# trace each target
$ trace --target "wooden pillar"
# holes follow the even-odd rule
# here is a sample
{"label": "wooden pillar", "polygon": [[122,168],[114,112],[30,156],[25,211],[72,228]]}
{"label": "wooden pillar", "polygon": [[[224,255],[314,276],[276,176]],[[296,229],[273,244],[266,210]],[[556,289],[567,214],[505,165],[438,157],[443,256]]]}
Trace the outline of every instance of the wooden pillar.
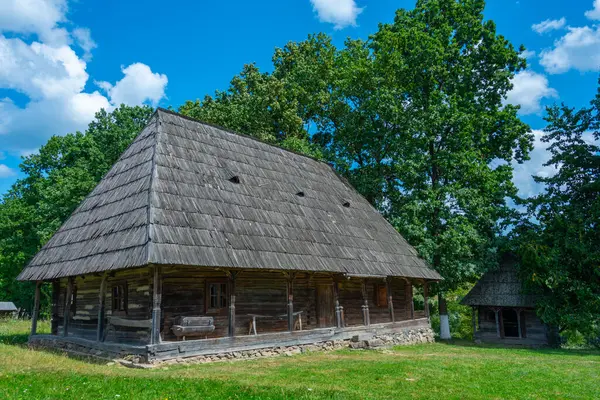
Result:
{"label": "wooden pillar", "polygon": [[293,294],[293,283],[295,276],[294,272],[287,275],[287,300],[288,298],[287,307],[288,331],[292,332],[294,329],[294,317]]}
{"label": "wooden pillar", "polygon": [[236,311],[235,307],[236,295],[236,280],[238,271],[228,271],[229,296],[228,319],[228,337],[235,337]]}
{"label": "wooden pillar", "polygon": [[388,309],[390,317],[391,322],[395,322],[395,317],[394,313],[393,300],[391,284],[391,277],[386,278],[386,288],[388,303]]}
{"label": "wooden pillar", "polygon": [[334,288],[335,304],[336,326],[341,329],[344,325],[343,316],[343,308],[340,304],[339,297],[339,283],[338,281],[334,281]]}
{"label": "wooden pillar", "polygon": [[151,336],[150,340],[152,344],[157,344],[161,342],[160,331],[161,310],[162,290],[161,270],[159,266],[155,266],[151,269],[153,272],[153,293],[152,302],[153,306],[152,311]]}
{"label": "wooden pillar", "polygon": [[406,304],[407,310],[409,314],[408,318],[410,319],[414,319],[414,304],[413,297],[412,286],[411,282],[407,279],[405,279],[405,292]]}
{"label": "wooden pillar", "polygon": [[472,308],[472,323],[473,335],[473,339],[475,339],[475,335],[477,331],[476,318],[476,308],[474,305]]}
{"label": "wooden pillar", "polygon": [[74,281],[74,277],[69,277],[68,280],[67,289],[65,299],[64,313],[63,326],[63,336],[68,337],[68,330],[70,318],[72,300]]}
{"label": "wooden pillar", "polygon": [[58,333],[59,318],[58,311],[59,307],[60,285],[60,280],[54,280],[52,283],[52,298],[51,321],[51,335],[57,335]]}
{"label": "wooden pillar", "polygon": [[493,308],[493,310],[495,314],[496,329],[497,335],[498,338],[502,338],[501,337],[500,320],[499,313],[501,309],[499,308]]}
{"label": "wooden pillar", "polygon": [[521,311],[523,311],[519,308],[517,308],[516,307],[515,312],[517,316],[517,320],[518,334],[519,339],[522,339],[522,335],[521,320]]}
{"label": "wooden pillar", "polygon": [[366,326],[370,326],[370,315],[368,301],[368,296],[366,280],[364,279],[363,279],[361,284],[361,288],[363,300],[362,310],[363,320],[363,324]]}
{"label": "wooden pillar", "polygon": [[424,309],[425,317],[429,319],[430,316],[429,311],[428,296],[429,292],[428,287],[428,282],[424,280],[423,287],[424,305]]}
{"label": "wooden pillar", "polygon": [[40,302],[41,281],[37,281],[36,284],[34,299],[34,304],[32,314],[31,336],[32,335],[36,335],[37,327],[37,322],[39,314]]}
{"label": "wooden pillar", "polygon": [[99,305],[98,312],[97,331],[96,340],[99,342],[104,340],[105,313],[106,288],[107,284],[107,277],[108,277],[107,273],[104,273],[102,279],[99,292]]}

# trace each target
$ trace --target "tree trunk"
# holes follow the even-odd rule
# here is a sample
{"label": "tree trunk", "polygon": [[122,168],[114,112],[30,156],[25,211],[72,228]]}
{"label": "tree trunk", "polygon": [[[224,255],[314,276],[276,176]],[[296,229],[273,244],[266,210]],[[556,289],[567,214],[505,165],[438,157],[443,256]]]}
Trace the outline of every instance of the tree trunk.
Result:
{"label": "tree trunk", "polygon": [[443,297],[442,293],[439,293],[438,298],[439,305],[440,323],[440,339],[447,340],[451,339],[448,316],[446,300]]}

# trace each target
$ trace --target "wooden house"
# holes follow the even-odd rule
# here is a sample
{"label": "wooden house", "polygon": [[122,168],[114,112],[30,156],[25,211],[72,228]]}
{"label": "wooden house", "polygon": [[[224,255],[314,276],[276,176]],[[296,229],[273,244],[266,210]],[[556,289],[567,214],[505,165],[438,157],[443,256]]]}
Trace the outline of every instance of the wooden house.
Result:
{"label": "wooden house", "polygon": [[0,318],[12,317],[13,316],[17,314],[18,310],[14,303],[12,302],[0,302]]}
{"label": "wooden house", "polygon": [[414,310],[412,297],[414,285],[422,286],[426,297],[428,283],[442,278],[418,256],[414,248],[360,195],[326,163],[224,129],[190,119],[161,108],[95,188],[20,274],[19,279],[38,282],[35,317],[39,306],[39,283],[51,282],[53,288],[52,335],[37,335],[34,317],[30,342],[80,349],[96,349],[110,354],[128,352],[152,360],[207,354],[222,351],[315,342],[350,337],[362,332],[388,332],[429,326],[428,310]]}
{"label": "wooden house", "polygon": [[539,318],[535,311],[536,296],[524,293],[522,281],[518,277],[515,257],[508,254],[503,256],[503,258],[498,269],[486,272],[460,303],[471,306],[473,311],[472,316],[474,340],[482,342],[511,345],[544,346],[548,344],[551,332]]}

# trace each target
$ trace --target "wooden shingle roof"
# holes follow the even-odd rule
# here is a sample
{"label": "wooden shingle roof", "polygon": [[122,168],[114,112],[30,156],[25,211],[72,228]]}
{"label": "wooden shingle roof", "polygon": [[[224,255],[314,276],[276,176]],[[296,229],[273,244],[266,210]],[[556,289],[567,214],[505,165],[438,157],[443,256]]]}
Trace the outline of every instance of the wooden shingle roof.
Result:
{"label": "wooden shingle roof", "polygon": [[20,280],[41,280],[155,264],[212,267],[335,272],[351,275],[380,276],[397,276],[440,280],[440,275],[429,267],[395,229],[361,196],[327,164],[239,134],[193,120],[160,108],[146,127],[97,186],[20,274]]}

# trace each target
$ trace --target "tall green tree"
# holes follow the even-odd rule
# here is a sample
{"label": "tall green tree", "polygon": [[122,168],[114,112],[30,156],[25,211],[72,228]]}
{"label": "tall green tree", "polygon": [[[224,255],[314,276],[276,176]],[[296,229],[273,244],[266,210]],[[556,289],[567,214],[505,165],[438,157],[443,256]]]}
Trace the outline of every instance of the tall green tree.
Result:
{"label": "tall green tree", "polygon": [[[274,74],[289,87],[300,87],[299,115],[312,120],[315,126],[313,140],[322,146],[324,153],[370,202],[377,206],[445,279],[439,286],[440,313],[443,321],[446,309],[442,293],[476,277],[479,272],[495,262],[496,239],[502,231],[501,222],[513,213],[505,201],[517,193],[512,181],[512,163],[524,161],[532,147],[530,128],[517,117],[518,107],[503,104],[507,93],[512,87],[511,78],[526,66],[525,60],[509,41],[496,32],[496,24],[483,18],[484,0],[419,0],[414,10],[398,10],[393,23],[380,25],[378,31],[366,41],[348,40],[343,49],[335,51],[326,37],[316,36],[300,44],[291,44],[276,52]],[[446,329],[441,337],[449,337]]]}
{"label": "tall green tree", "polygon": [[0,200],[0,299],[13,301],[19,306],[31,310],[33,298],[33,285],[26,282],[17,282],[16,277],[24,266],[60,226],[110,168],[133,139],[144,127],[152,113],[151,107],[129,107],[123,105],[111,112],[99,111],[84,133],[78,132],[61,136],[54,136],[36,153],[25,158],[20,166],[25,177],[18,180]]}
{"label": "tall green tree", "polygon": [[556,327],[561,331],[574,330],[600,339],[600,94],[600,84],[598,91],[590,106],[578,110],[564,105],[549,107],[545,119],[548,123],[542,141],[549,144],[550,160],[544,165],[556,167],[557,171],[552,177],[533,177],[545,187],[542,193],[527,202],[529,214],[516,231],[516,241],[522,259],[521,268],[530,289],[542,295],[537,303],[538,313],[544,322]]}

